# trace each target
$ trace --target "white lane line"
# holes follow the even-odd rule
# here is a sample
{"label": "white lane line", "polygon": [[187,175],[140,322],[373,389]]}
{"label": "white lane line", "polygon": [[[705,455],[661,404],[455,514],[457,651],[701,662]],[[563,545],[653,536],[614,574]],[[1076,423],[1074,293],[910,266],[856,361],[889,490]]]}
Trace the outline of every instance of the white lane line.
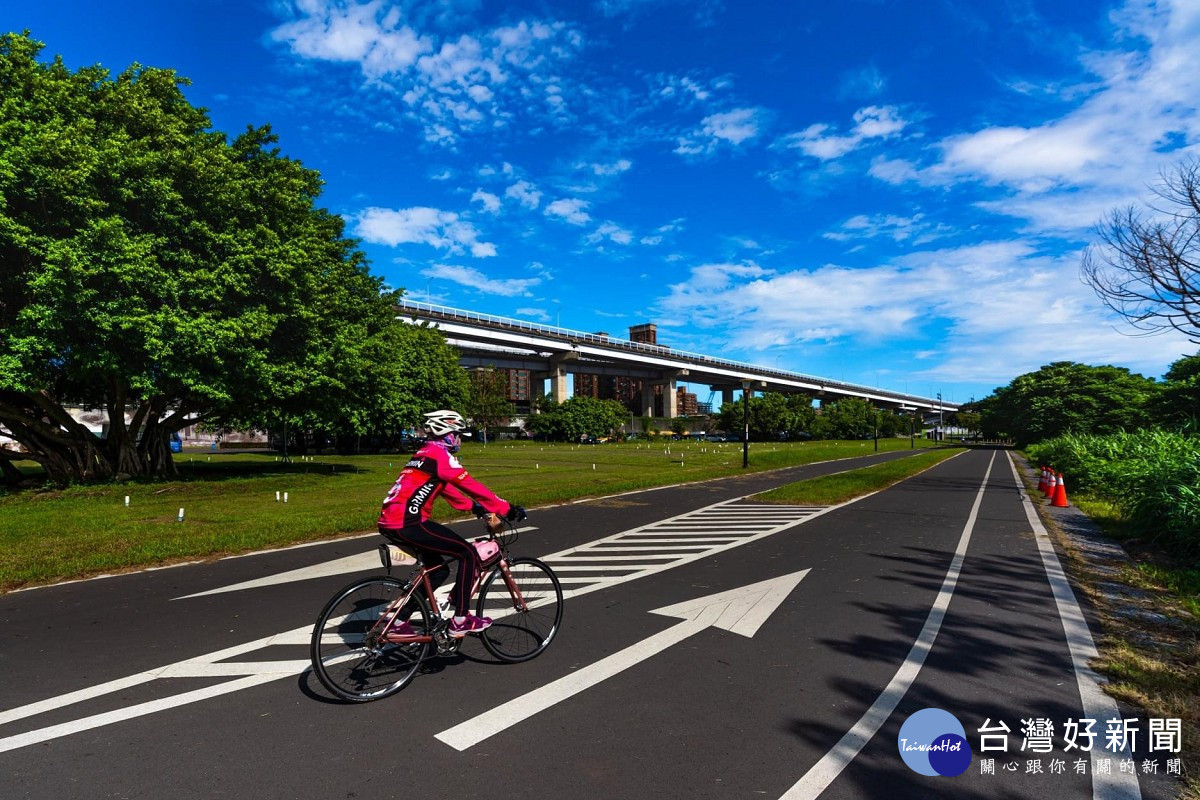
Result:
{"label": "white lane line", "polygon": [[[1089,667],[1090,661],[1099,657],[1092,635],[1048,535],[1021,481],[1011,454],[1009,462],[1013,478],[1021,494],[1022,504],[1033,532],[1063,627],[1072,662],[1085,719],[1107,720],[1120,718],[1121,714],[1114,699],[1105,694],[1101,686],[1107,680]],[[1102,774],[1097,765],[1101,755],[1111,758],[1116,752],[1095,747],[1091,752],[1091,771],[1094,800],[1138,800],[1141,796],[1136,774],[1122,772]],[[1119,752],[1126,760],[1134,757],[1131,748],[1126,747]]]}
{"label": "white lane line", "polygon": [[[180,597],[174,600],[189,599],[222,593],[263,587],[336,575],[370,570],[381,566],[380,557],[376,550],[369,551],[306,567],[274,574]],[[536,531],[537,527],[528,526],[515,529],[517,533]]]}
{"label": "white lane line", "polygon": [[157,672],[147,671],[72,692],[56,697],[14,708],[0,713],[0,725],[60,708],[64,706],[81,702],[155,680],[158,676]]}
{"label": "white lane line", "polygon": [[0,740],[0,753],[84,731],[214,697],[278,679],[283,676],[276,673],[251,675],[212,686],[60,724],[5,738]]}
{"label": "white lane line", "polygon": [[[643,541],[647,542],[664,541],[676,541],[672,537],[682,538],[686,532],[664,532],[631,534],[619,540],[613,541],[630,542]],[[709,535],[707,531],[704,535],[688,535],[686,540],[698,542],[729,542],[744,538],[752,534]],[[602,546],[598,544],[592,547]]]}
{"label": "white lane line", "polygon": [[636,566],[626,564],[624,565],[582,565],[556,564],[552,567],[555,573],[567,571],[599,571],[612,572],[617,571],[637,575],[643,574]]}
{"label": "white lane line", "polygon": [[669,542],[638,543],[634,542],[628,543],[624,546],[606,546],[602,549],[598,548],[598,552],[608,553],[613,552],[645,552],[649,550],[660,550],[665,553],[672,553],[711,549],[711,544],[695,544],[673,543],[681,540],[669,540]]}
{"label": "white lane line", "polygon": [[561,561],[569,561],[573,562],[584,561],[628,561],[643,562],[648,559],[669,560],[675,559],[676,557],[668,554],[658,555],[648,553],[641,555],[585,555],[573,554],[569,556],[562,556],[555,564]]}
{"label": "white lane line", "polygon": [[953,595],[995,459],[993,452],[943,583],[920,633],[906,658],[887,686],[868,710],[831,750],[806,772],[804,776],[782,796],[780,800],[811,800],[819,796],[840,774],[888,719],[915,680],[938,634],[949,603]]}

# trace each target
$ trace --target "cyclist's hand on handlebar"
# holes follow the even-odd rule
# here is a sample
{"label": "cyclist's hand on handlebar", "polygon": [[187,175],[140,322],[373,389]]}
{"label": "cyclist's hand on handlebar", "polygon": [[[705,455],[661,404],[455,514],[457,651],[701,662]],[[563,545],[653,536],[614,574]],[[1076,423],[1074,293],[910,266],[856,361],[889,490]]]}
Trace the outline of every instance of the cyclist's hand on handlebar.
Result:
{"label": "cyclist's hand on handlebar", "polygon": [[489,513],[484,517],[486,528],[490,534],[498,534],[504,531],[505,524],[499,515],[493,513]]}
{"label": "cyclist's hand on handlebar", "polygon": [[487,517],[489,513],[482,504],[476,501],[472,503],[471,511],[476,517],[481,518]]}
{"label": "cyclist's hand on handlebar", "polygon": [[511,522],[514,522],[526,520],[528,515],[523,507],[516,505],[511,505],[505,517]]}

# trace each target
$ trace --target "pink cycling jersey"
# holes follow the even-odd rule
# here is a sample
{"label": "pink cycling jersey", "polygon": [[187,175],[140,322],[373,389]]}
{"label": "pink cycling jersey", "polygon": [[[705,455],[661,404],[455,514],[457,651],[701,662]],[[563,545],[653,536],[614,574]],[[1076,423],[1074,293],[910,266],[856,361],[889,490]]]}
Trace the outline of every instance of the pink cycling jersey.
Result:
{"label": "pink cycling jersey", "polygon": [[417,524],[429,519],[434,500],[440,496],[456,509],[465,510],[472,508],[474,502],[479,502],[490,513],[504,514],[508,512],[510,504],[497,496],[483,484],[471,476],[456,458],[440,445],[430,442],[419,449],[402,471],[384,501],[378,523],[382,527],[396,528]]}

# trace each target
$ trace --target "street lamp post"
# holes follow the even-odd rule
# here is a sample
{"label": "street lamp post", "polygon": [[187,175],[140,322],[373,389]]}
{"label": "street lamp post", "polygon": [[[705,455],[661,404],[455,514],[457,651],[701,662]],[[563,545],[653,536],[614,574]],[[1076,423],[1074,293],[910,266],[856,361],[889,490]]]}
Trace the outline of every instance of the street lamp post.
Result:
{"label": "street lamp post", "polygon": [[938,427],[938,440],[940,441],[944,440],[944,420],[942,404],[942,393],[938,392],[936,396],[938,401],[939,420]]}
{"label": "street lamp post", "polygon": [[748,456],[749,426],[749,398],[751,393],[749,381],[743,381],[743,469],[748,468],[749,463]]}

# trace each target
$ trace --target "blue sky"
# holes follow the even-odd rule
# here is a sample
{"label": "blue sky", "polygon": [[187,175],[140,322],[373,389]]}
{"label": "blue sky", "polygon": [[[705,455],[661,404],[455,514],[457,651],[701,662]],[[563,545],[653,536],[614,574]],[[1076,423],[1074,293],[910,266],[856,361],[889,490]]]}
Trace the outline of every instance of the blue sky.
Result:
{"label": "blue sky", "polygon": [[1107,210],[1143,201],[1161,172],[1200,150],[1200,2],[1087,2],[910,0],[813,3],[738,0],[439,1],[215,0],[157,4],[63,1],[0,7],[3,29],[28,29],[72,67],[99,62],[115,72],[134,62],[174,69],[193,80],[187,95],[225,132],[270,122],[285,153],[320,171],[327,182],[322,204],[344,216],[380,275],[418,300],[625,337],[629,325],[656,322],[660,344],[963,403],[1051,360],[1117,364],[1157,378],[1172,360],[1197,350],[1180,334],[1135,338],[1078,279],[1080,256]]}

